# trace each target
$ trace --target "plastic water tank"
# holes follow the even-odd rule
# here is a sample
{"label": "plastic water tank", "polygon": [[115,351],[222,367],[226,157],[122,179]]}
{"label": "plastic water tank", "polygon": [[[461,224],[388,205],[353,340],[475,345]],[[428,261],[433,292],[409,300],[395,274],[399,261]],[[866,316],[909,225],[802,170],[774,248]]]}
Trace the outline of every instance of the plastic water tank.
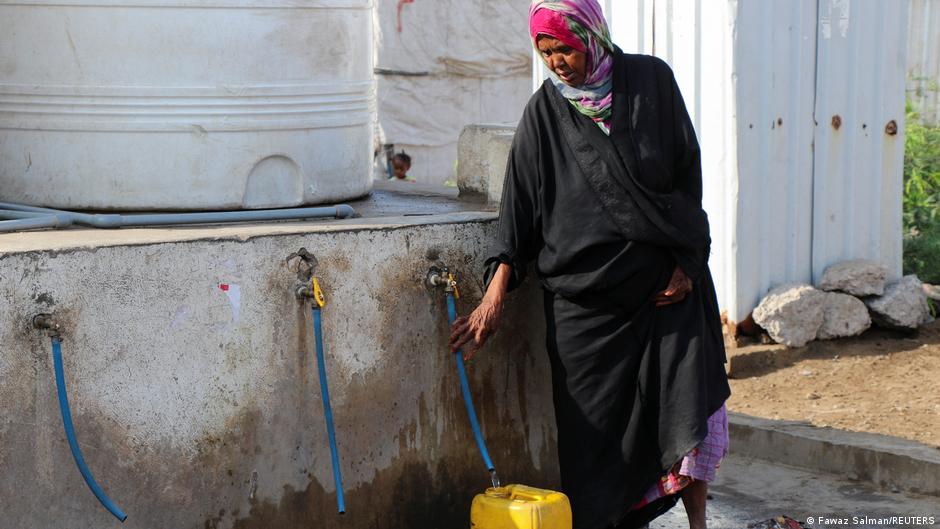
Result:
{"label": "plastic water tank", "polygon": [[360,196],[370,191],[375,94],[372,60],[372,1],[363,0],[0,0],[0,200],[61,208],[157,210],[265,208],[331,202]]}

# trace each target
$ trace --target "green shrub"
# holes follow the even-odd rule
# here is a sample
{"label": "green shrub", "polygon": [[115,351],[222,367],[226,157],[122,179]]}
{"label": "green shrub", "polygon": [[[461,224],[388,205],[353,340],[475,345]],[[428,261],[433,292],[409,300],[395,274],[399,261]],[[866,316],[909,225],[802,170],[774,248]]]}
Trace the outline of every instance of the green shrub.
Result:
{"label": "green shrub", "polygon": [[916,235],[906,235],[904,239],[903,258],[904,274],[915,274],[924,282],[935,284],[940,284],[940,222],[931,225],[921,231]]}
{"label": "green shrub", "polygon": [[923,124],[909,101],[907,107],[907,124],[904,165],[904,184],[903,217],[905,233],[904,248],[904,273],[915,273],[925,282],[940,283],[940,127],[932,127]]}

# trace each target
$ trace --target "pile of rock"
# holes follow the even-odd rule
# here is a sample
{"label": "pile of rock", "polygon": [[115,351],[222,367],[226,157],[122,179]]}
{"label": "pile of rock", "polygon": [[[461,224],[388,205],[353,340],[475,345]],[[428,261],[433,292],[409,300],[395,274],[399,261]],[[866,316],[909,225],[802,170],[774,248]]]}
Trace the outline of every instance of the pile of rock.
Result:
{"label": "pile of rock", "polygon": [[909,275],[886,285],[887,270],[883,265],[871,261],[855,260],[839,263],[826,269],[817,288],[803,284],[789,284],[778,286],[768,293],[753,312],[753,318],[776,342],[797,348],[815,339],[828,339],[859,335],[873,324],[890,328],[912,330],[930,321],[931,317],[923,284],[915,275]]}

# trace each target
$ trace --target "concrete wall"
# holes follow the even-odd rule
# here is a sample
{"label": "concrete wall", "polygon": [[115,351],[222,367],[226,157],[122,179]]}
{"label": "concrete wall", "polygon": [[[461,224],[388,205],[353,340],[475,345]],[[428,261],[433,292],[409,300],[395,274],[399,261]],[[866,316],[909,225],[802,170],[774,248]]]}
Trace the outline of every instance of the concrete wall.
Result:
{"label": "concrete wall", "polygon": [[[119,526],[86,488],[70,456],[58,411],[48,338],[29,328],[30,315],[53,310],[62,326],[64,363],[78,438],[93,473],[112,499],[128,513],[127,528],[467,528],[470,499],[488,484],[488,476],[478,456],[460,396],[452,356],[445,352],[447,328],[443,293],[427,291],[422,282],[429,265],[443,260],[464,277],[458,311],[466,313],[478,302],[480,261],[495,226],[493,214],[457,214],[365,224],[361,221],[234,228],[202,232],[186,229],[56,233],[47,245],[26,233],[0,236],[0,499],[0,519],[4,528],[99,528]],[[470,363],[471,382],[489,448],[505,481],[557,487],[554,423],[539,290],[532,284],[512,296],[504,326],[487,350]],[[323,316],[326,355],[349,513],[338,517],[316,370],[310,314],[292,296],[297,277],[285,264],[285,256],[303,246],[315,254],[328,303]]]}
{"label": "concrete wall", "polygon": [[516,127],[503,125],[467,125],[461,132],[458,143],[458,187],[462,197],[470,197],[477,196],[486,200],[487,205],[498,205],[501,199],[508,160],[515,133]]}

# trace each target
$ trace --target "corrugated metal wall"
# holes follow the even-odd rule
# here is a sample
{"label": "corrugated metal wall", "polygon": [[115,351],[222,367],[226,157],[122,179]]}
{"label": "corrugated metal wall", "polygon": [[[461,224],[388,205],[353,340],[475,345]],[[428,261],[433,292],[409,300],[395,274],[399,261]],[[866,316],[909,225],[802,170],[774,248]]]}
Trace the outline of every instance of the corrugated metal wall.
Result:
{"label": "corrugated metal wall", "polygon": [[716,282],[721,306],[735,322],[744,318],[770,286],[788,281],[811,281],[814,69],[817,0],[780,0],[705,2],[701,0],[640,0],[633,9],[630,2],[615,5],[611,16],[615,40],[627,51],[657,54],[672,65],[698,133],[703,155],[704,203],[711,222],[713,251],[710,263]]}
{"label": "corrugated metal wall", "polygon": [[735,125],[736,171],[739,193],[735,204],[739,221],[734,226],[735,294],[726,308],[734,322],[743,319],[769,288],[787,282],[810,282],[812,253],[813,105],[815,96],[816,0],[777,0],[756,2],[752,0],[738,3],[733,31],[735,63],[732,79],[736,86]]}
{"label": "corrugated metal wall", "polygon": [[940,0],[911,0],[909,22],[907,86],[908,94],[919,111],[924,122],[934,125],[940,125]]}
{"label": "corrugated metal wall", "polygon": [[735,87],[732,82],[734,51],[731,29],[735,14],[734,2],[714,3],[710,0],[638,0],[634,2],[613,2],[608,11],[614,40],[625,52],[653,54],[662,58],[672,66],[698,135],[702,150],[705,207],[709,214],[713,242],[710,262],[723,311],[734,305],[740,276],[735,263],[736,246],[735,231],[739,217],[736,207],[740,183],[737,178],[735,138]]}
{"label": "corrugated metal wall", "polygon": [[[716,279],[721,307],[733,321],[742,321],[769,289],[784,282],[814,282],[826,266],[848,258],[872,258],[887,264],[895,276],[900,274],[904,72],[909,0],[638,0],[627,2],[604,0],[615,42],[627,52],[654,54],[671,63],[703,146],[704,203],[712,224],[713,252],[710,263]],[[899,127],[895,135],[885,133],[886,124],[893,119]],[[842,123],[837,131],[830,123],[837,113]]]}
{"label": "corrugated metal wall", "polygon": [[[907,1],[886,3],[875,0],[727,0],[720,9],[702,10],[701,0],[648,0],[636,11],[650,14],[649,31],[635,29],[641,24],[639,15],[625,25],[632,30],[623,36],[672,63],[702,140],[707,209],[710,215],[715,246],[711,262],[717,280],[722,307],[735,322],[744,318],[769,288],[789,281],[810,282],[818,279],[825,267],[839,260],[864,257],[882,261],[897,275],[901,272],[901,167],[903,155],[903,74]],[[883,132],[893,118],[900,128],[895,136]],[[836,109],[843,124],[837,132],[830,124]]]}
{"label": "corrugated metal wall", "polygon": [[818,279],[826,266],[845,258],[868,258],[887,264],[891,276],[898,277],[901,272],[902,244],[902,179],[904,148],[904,97],[906,70],[907,31],[909,1],[829,0],[820,2],[819,11],[813,218],[813,273]]}

